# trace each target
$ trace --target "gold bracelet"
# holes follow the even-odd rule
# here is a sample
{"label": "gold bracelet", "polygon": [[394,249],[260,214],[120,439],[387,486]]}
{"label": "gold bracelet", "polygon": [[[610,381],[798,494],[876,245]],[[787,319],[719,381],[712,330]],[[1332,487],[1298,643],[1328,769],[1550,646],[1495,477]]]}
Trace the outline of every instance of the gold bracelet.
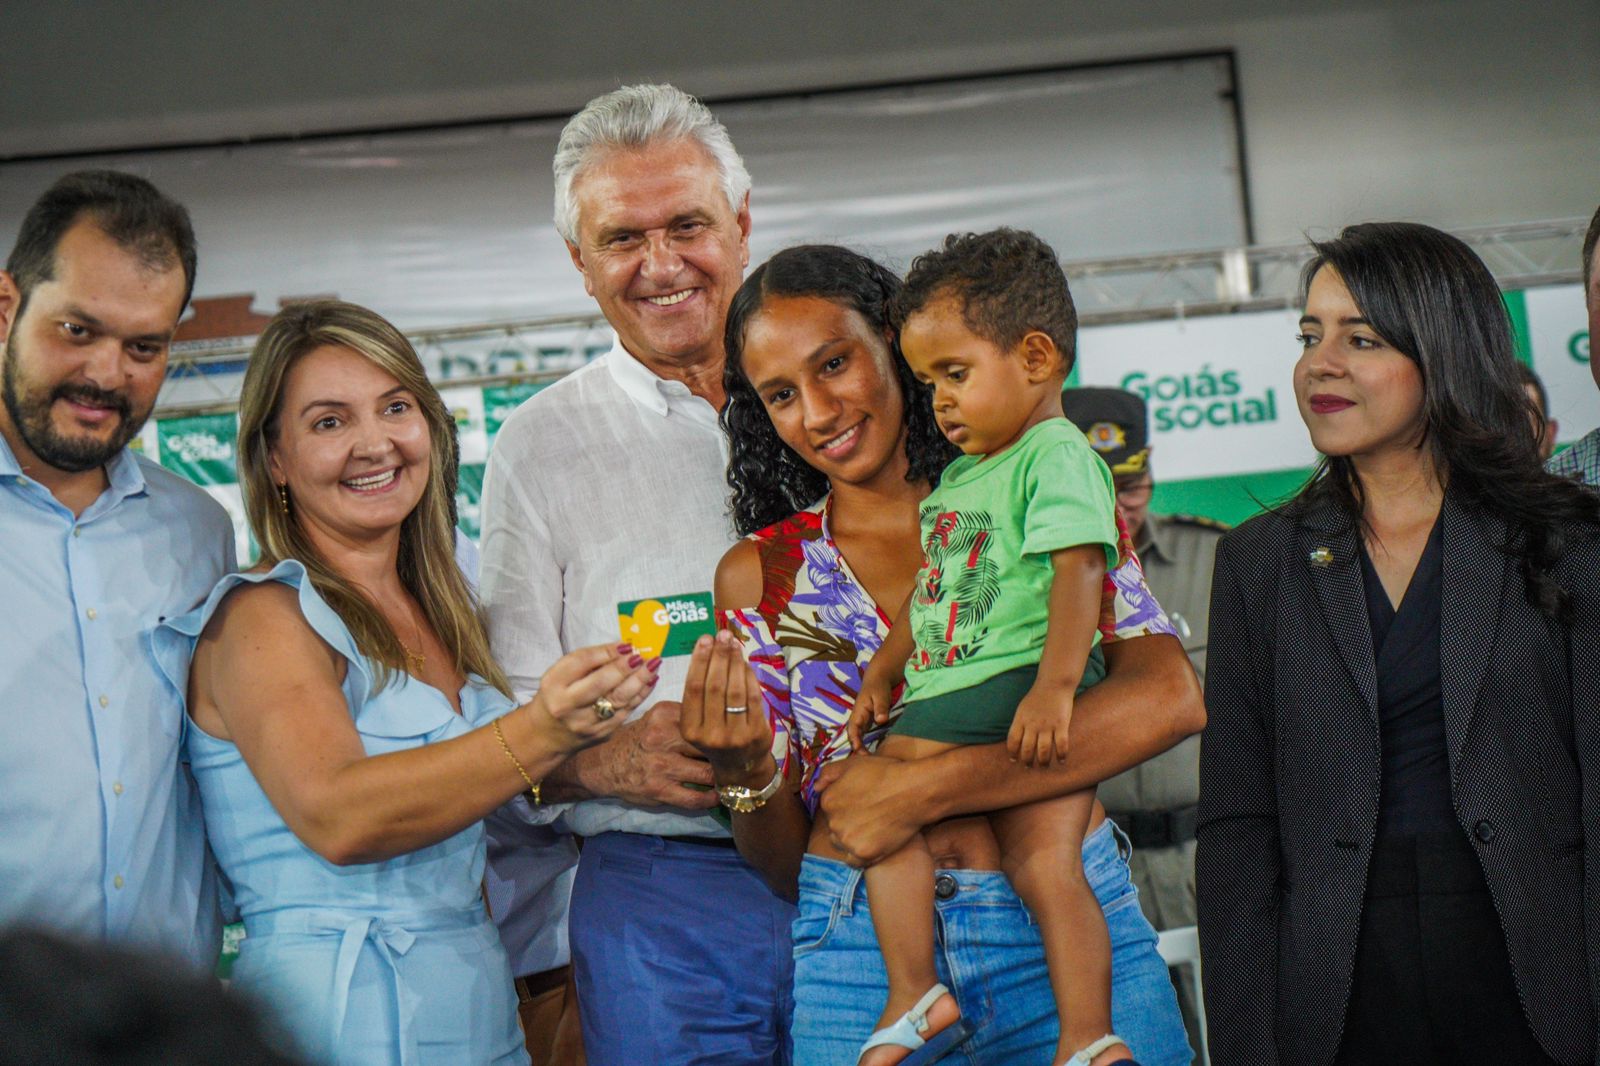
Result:
{"label": "gold bracelet", "polygon": [[542,782],[535,782],[512,751],[503,734],[499,720],[497,718],[492,724],[493,731],[502,748],[528,786],[527,790],[535,807],[542,804],[541,791]]}

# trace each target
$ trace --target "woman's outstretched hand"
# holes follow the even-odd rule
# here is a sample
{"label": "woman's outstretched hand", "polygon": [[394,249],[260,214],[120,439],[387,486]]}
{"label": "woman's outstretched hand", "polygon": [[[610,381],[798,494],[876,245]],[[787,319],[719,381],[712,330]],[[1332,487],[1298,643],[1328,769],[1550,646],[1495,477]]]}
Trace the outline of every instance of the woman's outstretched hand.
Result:
{"label": "woman's outstretched hand", "polygon": [[538,692],[526,707],[544,733],[550,735],[557,749],[569,754],[598,743],[620,727],[655,686],[661,659],[644,660],[629,644],[588,646],[564,655],[543,674]]}
{"label": "woman's outstretched hand", "polygon": [[738,643],[726,629],[713,637],[701,637],[692,652],[682,703],[680,726],[684,738],[707,757],[718,785],[758,788],[770,781],[773,772],[767,759],[772,750],[773,734],[757,678],[744,659]]}

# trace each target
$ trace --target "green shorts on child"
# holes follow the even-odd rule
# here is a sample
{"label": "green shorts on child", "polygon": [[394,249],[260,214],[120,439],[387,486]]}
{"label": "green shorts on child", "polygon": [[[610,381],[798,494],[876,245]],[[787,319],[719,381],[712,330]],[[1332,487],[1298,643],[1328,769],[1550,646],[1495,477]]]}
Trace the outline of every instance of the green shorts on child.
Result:
{"label": "green shorts on child", "polygon": [[[994,676],[971,687],[930,697],[905,706],[890,728],[891,734],[965,745],[997,743],[1006,739],[1019,704],[1031,688],[1037,675],[1037,666],[1016,668]],[[1082,680],[1076,691],[1080,694],[1105,676],[1104,655],[1097,644],[1089,656]]]}

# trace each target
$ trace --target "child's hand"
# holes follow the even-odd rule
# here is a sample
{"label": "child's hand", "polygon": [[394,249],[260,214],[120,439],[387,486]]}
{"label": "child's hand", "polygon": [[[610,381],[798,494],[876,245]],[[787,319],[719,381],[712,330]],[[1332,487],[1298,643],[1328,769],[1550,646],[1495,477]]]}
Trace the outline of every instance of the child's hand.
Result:
{"label": "child's hand", "polygon": [[1019,704],[1006,740],[1007,749],[1012,759],[1028,766],[1047,767],[1055,760],[1065,761],[1068,751],[1068,732],[1074,704],[1075,689],[1046,684],[1035,684]]}
{"label": "child's hand", "polygon": [[874,678],[869,675],[863,678],[860,691],[847,722],[847,731],[853,751],[860,752],[864,750],[863,734],[875,726],[887,724],[892,706],[891,695],[892,686],[888,682]]}

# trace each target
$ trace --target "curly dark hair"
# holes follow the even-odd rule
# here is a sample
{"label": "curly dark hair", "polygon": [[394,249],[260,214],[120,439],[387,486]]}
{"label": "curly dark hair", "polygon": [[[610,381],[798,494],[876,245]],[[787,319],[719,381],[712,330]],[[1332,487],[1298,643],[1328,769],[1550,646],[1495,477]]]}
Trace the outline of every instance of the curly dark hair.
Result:
{"label": "curly dark hair", "polygon": [[1063,356],[1062,377],[1069,375],[1075,362],[1077,316],[1067,280],[1055,251],[1033,232],[1002,227],[985,233],[949,234],[939,248],[916,257],[891,310],[891,323],[898,331],[909,317],[936,300],[950,295],[960,301],[964,324],[977,335],[1005,350],[1013,348],[1030,332],[1038,331],[1050,336]]}
{"label": "curly dark hair", "polygon": [[[730,443],[728,477],[734,523],[741,536],[763,529],[816,502],[828,489],[828,479],[781,441],[761,400],[742,371],[742,359],[746,328],[770,297],[820,297],[856,311],[877,333],[889,332],[889,306],[902,284],[888,268],[859,253],[836,245],[801,245],[778,252],[749,275],[733,298],[726,320],[724,385],[728,398],[719,418]],[[918,383],[891,336],[890,351],[903,398],[907,432],[908,482],[936,482],[943,470],[960,451],[942,435],[933,417],[930,388]]]}
{"label": "curly dark hair", "polygon": [[[1314,275],[1326,265],[1337,272],[1372,329],[1418,366],[1423,382],[1424,441],[1449,492],[1470,509],[1500,518],[1508,530],[1503,550],[1521,563],[1530,600],[1544,615],[1563,623],[1571,621],[1571,596],[1554,575],[1570,534],[1587,528],[1591,535],[1600,530],[1600,496],[1569,480],[1544,471],[1534,434],[1533,403],[1523,389],[1514,352],[1510,322],[1499,288],[1485,265],[1464,242],[1435,228],[1413,223],[1371,223],[1346,227],[1336,240],[1313,243],[1315,254],[1302,273],[1302,305]],[[1353,465],[1347,457],[1323,457],[1310,481],[1289,506],[1296,509],[1329,502],[1359,526],[1363,523],[1364,493]]]}

